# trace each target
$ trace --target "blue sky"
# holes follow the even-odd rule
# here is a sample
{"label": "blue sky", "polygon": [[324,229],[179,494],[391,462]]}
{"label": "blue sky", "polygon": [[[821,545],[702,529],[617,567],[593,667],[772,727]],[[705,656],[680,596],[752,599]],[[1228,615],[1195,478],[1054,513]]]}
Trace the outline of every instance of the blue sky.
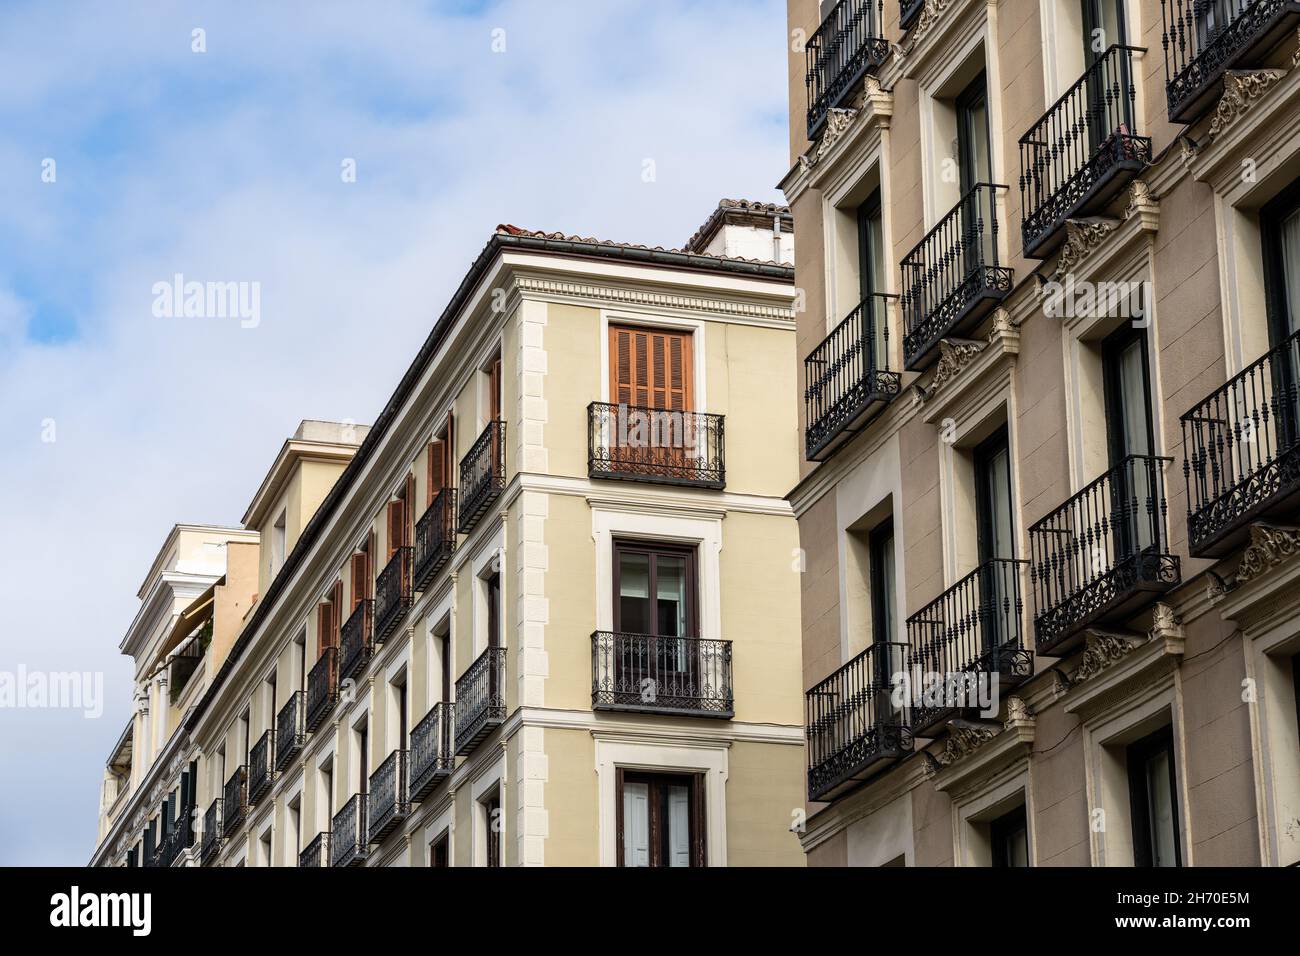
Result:
{"label": "blue sky", "polygon": [[[0,864],[83,864],[93,849],[102,762],[128,719],[131,669],[117,649],[138,605],[135,594],[166,531],[177,521],[236,523],[280,444],[303,417],[371,421],[496,223],[679,247],[723,196],[773,200],[787,164],[785,13],[781,0],[503,0],[499,2],[82,2],[0,3],[0,479],[0,525],[9,546],[0,558],[0,669],[103,672],[105,713],[95,721],[61,710],[0,709]],[[257,281],[261,287],[261,322],[255,329],[222,319],[162,319],[152,315],[152,285],[178,273],[201,280]],[[203,29],[207,52],[192,52],[194,29]],[[356,162],[356,183],[339,175],[346,159]]]}

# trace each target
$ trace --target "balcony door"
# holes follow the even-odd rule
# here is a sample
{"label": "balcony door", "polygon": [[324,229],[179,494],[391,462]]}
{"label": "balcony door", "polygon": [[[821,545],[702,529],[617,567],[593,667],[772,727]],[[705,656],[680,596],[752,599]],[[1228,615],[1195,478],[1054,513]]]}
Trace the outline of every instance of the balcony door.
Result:
{"label": "balcony door", "polygon": [[1279,452],[1288,450],[1297,440],[1299,414],[1296,383],[1300,375],[1300,181],[1296,181],[1261,211],[1261,223],[1264,246],[1266,294],[1270,347],[1281,350],[1280,360],[1274,363],[1271,385],[1275,395],[1291,396],[1291,400],[1277,402],[1280,414],[1275,424]]}
{"label": "balcony door", "polygon": [[609,394],[611,403],[619,406],[613,435],[607,446],[616,461],[648,470],[653,473],[689,474],[688,459],[695,443],[693,411],[693,340],[689,332],[610,325],[609,333]]}
{"label": "balcony door", "polygon": [[1151,410],[1148,354],[1145,330],[1127,325],[1105,340],[1102,350],[1108,450],[1111,478],[1111,564],[1137,555],[1155,546],[1160,537],[1158,521],[1162,520],[1155,505],[1154,442]]}
{"label": "balcony door", "polygon": [[877,297],[886,291],[884,267],[885,257],[881,191],[877,187],[857,209],[859,267],[859,294],[863,315],[862,335],[869,345],[870,360],[868,366],[872,370],[889,366],[884,333],[887,317],[883,300]]}
{"label": "balcony door", "polygon": [[1007,430],[1004,426],[976,447],[974,456],[978,558],[980,567],[986,569],[980,574],[979,583],[981,607],[978,614],[982,649],[985,655],[993,654],[1019,635],[1015,597],[1014,565],[1008,563],[1015,555],[1011,465]]}
{"label": "balcony door", "polygon": [[992,190],[984,190],[972,195],[972,189],[979,184],[992,182],[988,100],[985,73],[981,72],[956,98],[957,142],[960,187],[962,200],[960,245],[964,261],[961,276],[955,278],[954,287],[982,266],[996,262],[992,229]]}
{"label": "balcony door", "polygon": [[1132,83],[1128,58],[1114,55],[1102,65],[1110,46],[1127,44],[1124,0],[1081,0],[1083,33],[1082,38],[1089,110],[1088,127],[1091,151],[1095,154],[1103,148],[1111,136],[1117,133],[1132,135],[1135,128],[1132,105],[1127,92]]}
{"label": "balcony door", "polygon": [[654,695],[652,699],[695,696],[697,680],[696,638],[695,559],[694,550],[621,541],[614,544],[614,631],[637,637],[622,640],[614,661],[614,684],[623,691]]}

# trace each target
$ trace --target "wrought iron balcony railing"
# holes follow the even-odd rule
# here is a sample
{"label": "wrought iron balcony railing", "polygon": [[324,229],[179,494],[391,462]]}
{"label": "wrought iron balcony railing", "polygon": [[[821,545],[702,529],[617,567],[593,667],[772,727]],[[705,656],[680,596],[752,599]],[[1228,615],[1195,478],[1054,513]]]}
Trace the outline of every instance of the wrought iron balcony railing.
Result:
{"label": "wrought iron balcony railing", "polygon": [[395,749],[371,775],[368,797],[368,843],[378,844],[411,814],[411,804],[408,794],[408,764],[409,751]]}
{"label": "wrought iron balcony railing", "polygon": [[364,599],[359,601],[350,616],[344,623],[341,632],[339,654],[339,683],[354,678],[363,670],[371,658],[374,646],[373,635],[373,599]]}
{"label": "wrought iron balcony railing", "polygon": [[863,78],[881,65],[889,55],[889,46],[883,27],[883,0],[841,0],[830,11],[806,44],[807,131],[810,140],[818,135],[830,111],[848,100]]}
{"label": "wrought iron balcony railing", "polygon": [[1300,0],[1161,0],[1168,111],[1171,122],[1193,123],[1212,107],[1222,88],[1224,74],[1230,69],[1267,65],[1266,57],[1284,36],[1294,36],[1300,17]]}
{"label": "wrought iron balcony railing", "polygon": [[226,839],[236,832],[245,819],[247,810],[247,768],[241,764],[224,784],[222,804],[222,834]]}
{"label": "wrought iron balcony railing", "polygon": [[250,750],[249,755],[247,790],[247,802],[249,807],[255,807],[263,796],[270,791],[273,782],[274,752],[274,731],[268,730],[259,737]]}
{"label": "wrought iron balcony railing", "polygon": [[1169,553],[1166,530],[1167,504],[1164,486],[1164,468],[1172,459],[1150,456],[1130,455],[1029,528],[1036,609],[1035,626],[1037,653],[1062,657],[1080,644],[1083,630],[1094,623],[1122,619],[1157,594],[1176,586],[1180,580],[1179,558]]}
{"label": "wrought iron balcony railing", "polygon": [[164,834],[157,850],[155,864],[160,867],[171,867],[186,849],[193,845],[193,831],[192,808],[181,806],[170,830]]}
{"label": "wrought iron balcony railing", "polygon": [[338,650],[334,647],[326,647],[318,660],[309,672],[306,696],[305,728],[308,733],[314,732],[329,715],[337,701],[338,687]]}
{"label": "wrought iron balcony railing", "polygon": [[901,264],[903,277],[902,307],[905,329],[903,350],[905,369],[916,371],[925,366],[935,356],[940,339],[970,330],[986,312],[1010,293],[1013,283],[1012,269],[999,265],[999,230],[997,194],[1008,187],[983,182],[972,187],[905,257]]}
{"label": "wrought iron balcony railing", "polygon": [[349,867],[363,864],[368,854],[366,834],[367,812],[367,794],[357,794],[350,798],[333,817],[330,834],[329,858],[331,867]]}
{"label": "wrought iron balcony railing", "polygon": [[489,423],[461,462],[459,468],[459,492],[458,531],[468,534],[505,487],[504,451],[506,426],[504,421],[496,420]]}
{"label": "wrought iron balcony railing", "polygon": [[506,649],[502,647],[488,647],[469,667],[456,682],[454,710],[455,744],[457,755],[463,756],[471,752],[488,734],[502,723],[506,715],[505,685],[506,673]]}
{"label": "wrought iron balcony railing", "polygon": [[1048,110],[1020,140],[1022,231],[1024,255],[1041,259],[1061,243],[1067,219],[1100,212],[1118,191],[1151,162],[1151,138],[1135,135],[1136,81],[1132,55],[1146,50],[1112,44]]}
{"label": "wrought iron balcony railing", "polygon": [[905,31],[910,29],[916,22],[925,5],[925,0],[900,0],[899,28]]}
{"label": "wrought iron balcony railing", "polygon": [[382,642],[397,628],[412,602],[412,569],[413,547],[402,546],[395,549],[393,556],[377,576],[374,603],[374,639],[377,643]]}
{"label": "wrought iron balcony railing", "polygon": [[209,806],[205,812],[203,825],[202,840],[200,850],[200,865],[204,867],[215,859],[221,846],[223,840],[222,819],[222,798],[217,798]]}
{"label": "wrought iron balcony railing", "polygon": [[1296,333],[1256,360],[1181,417],[1184,452],[1183,468],[1187,487],[1189,552],[1198,557],[1222,557],[1244,540],[1250,520],[1295,510],[1300,500],[1300,391],[1296,382],[1300,366],[1300,333]]}
{"label": "wrought iron balcony railing", "polygon": [[805,359],[805,453],[808,460],[825,460],[869,420],[874,410],[883,409],[901,390],[901,375],[889,369],[889,300],[897,297],[878,294],[866,297]]}
{"label": "wrought iron balcony railing", "polygon": [[425,717],[412,729],[410,741],[411,761],[409,794],[411,802],[418,803],[429,795],[441,780],[449,776],[454,767],[455,756],[452,744],[453,709],[451,702],[441,702],[434,705]]}
{"label": "wrought iron balcony railing", "polygon": [[443,487],[415,526],[413,591],[426,590],[439,570],[445,565],[453,552],[456,538],[455,505],[455,489]]}
{"label": "wrought iron balcony railing", "polygon": [[306,736],[305,716],[306,712],[306,692],[298,691],[291,694],[277,714],[274,769],[278,772],[283,771],[300,752],[305,744]]}
{"label": "wrought iron balcony railing", "polygon": [[592,635],[592,705],[594,710],[621,711],[729,718],[734,716],[730,641],[667,637],[627,633],[597,632]]}
{"label": "wrought iron balcony railing", "polygon": [[719,489],[725,487],[724,416],[705,413],[630,405],[593,402],[588,406],[589,478],[631,480]]}
{"label": "wrought iron balcony railing", "polygon": [[298,864],[299,868],[322,868],[330,866],[330,831],[323,831],[313,838],[299,854]]}
{"label": "wrought iron balcony railing", "polygon": [[808,791],[810,800],[828,801],[851,789],[879,769],[879,764],[900,758],[913,749],[909,702],[895,703],[892,692],[896,675],[907,672],[909,649],[905,643],[875,643],[806,692],[806,722],[808,745]]}
{"label": "wrought iron balcony railing", "polygon": [[[909,688],[912,692],[912,731],[919,736],[949,718],[974,716],[969,696],[962,696],[970,681],[987,677],[1001,688],[1014,686],[1033,676],[1033,652],[1024,638],[1021,575],[1029,561],[997,558],[980,566],[906,621],[910,649]],[[919,693],[926,688],[943,688],[945,693]]]}

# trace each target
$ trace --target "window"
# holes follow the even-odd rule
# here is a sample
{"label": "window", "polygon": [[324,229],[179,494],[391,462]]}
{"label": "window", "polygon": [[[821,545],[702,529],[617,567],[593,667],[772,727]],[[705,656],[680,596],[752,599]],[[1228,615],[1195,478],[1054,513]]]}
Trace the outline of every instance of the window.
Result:
{"label": "window", "polygon": [[448,412],[446,422],[443,428],[428,446],[427,465],[427,501],[430,506],[442,489],[453,486],[452,467],[455,453],[454,438],[454,422],[452,413]]}
{"label": "window", "polygon": [[875,296],[886,292],[885,267],[886,258],[880,188],[876,188],[857,209],[859,265],[859,296],[869,313],[872,325],[873,367],[888,367],[885,340],[887,313],[882,300]]}
{"label": "window", "polygon": [[1178,813],[1172,731],[1167,727],[1127,747],[1127,758],[1135,866],[1174,867],[1182,865],[1178,835]]}
{"label": "window", "polygon": [[617,795],[618,809],[618,865],[629,867],[687,867],[704,865],[704,842],[702,804],[702,776],[693,774],[652,774],[619,769]]}
{"label": "window", "polygon": [[981,649],[987,653],[1018,639],[1018,620],[1004,610],[1016,607],[1014,571],[1006,562],[1015,557],[1009,444],[1006,428],[1002,427],[976,447],[974,452],[978,557],[979,566],[987,569],[979,577],[980,599],[985,612],[980,615]]}
{"label": "window", "polygon": [[961,191],[964,195],[977,184],[991,182],[990,147],[988,120],[988,109],[985,73],[981,71],[956,98],[957,123],[957,159],[959,166]]}
{"label": "window", "polygon": [[609,332],[610,402],[614,404],[686,411],[693,410],[692,351],[691,333],[654,329],[645,329],[610,325]]}
{"label": "window", "polygon": [[270,571],[272,577],[283,566],[286,554],[286,537],[287,515],[285,511],[281,511],[273,526],[271,537]]}
{"label": "window", "polygon": [[369,742],[368,725],[364,722],[355,729],[358,760],[358,786],[357,793],[364,795],[368,793]]}
{"label": "window", "polygon": [[450,868],[449,841],[449,833],[445,830],[429,844],[429,866],[436,868]]}
{"label": "window", "polygon": [[259,861],[260,865],[268,867],[272,866],[272,831],[269,829],[264,832],[259,841],[259,846],[260,852]]}
{"label": "window", "polygon": [[616,540],[614,568],[614,627],[616,631],[666,637],[690,637],[696,634],[695,605],[695,555],[694,550]]}
{"label": "window", "polygon": [[990,838],[992,853],[992,867],[1029,867],[1027,815],[1025,808],[1022,804],[1010,812],[990,822]]}
{"label": "window", "polygon": [[501,598],[500,573],[494,571],[484,579],[487,619],[487,646],[493,648],[501,646]]}
{"label": "window", "polygon": [[500,803],[500,791],[498,786],[481,801],[485,835],[485,866],[490,867],[501,867],[503,862],[502,857],[502,842],[501,833],[504,824]]}
{"label": "window", "polygon": [[287,821],[288,831],[286,835],[286,846],[292,854],[292,865],[297,866],[302,847],[301,818],[301,800],[296,800],[288,805]]}
{"label": "window", "polygon": [[320,780],[321,792],[318,806],[324,809],[324,820],[320,831],[327,831],[331,830],[334,811],[333,763],[321,767],[320,774]]}
{"label": "window", "polygon": [[[1144,330],[1127,325],[1103,341],[1102,353],[1108,452],[1110,467],[1115,475],[1113,510],[1129,519],[1116,522],[1114,544],[1116,558],[1127,557],[1151,546],[1159,539],[1158,515],[1153,508],[1133,507],[1128,503],[1151,501],[1155,465],[1149,459],[1154,453],[1146,335]],[[1133,461],[1130,456],[1141,456],[1145,460]]]}
{"label": "window", "polygon": [[873,641],[878,644],[898,640],[895,592],[894,538],[892,520],[887,520],[871,532],[869,540],[870,550],[870,588],[871,592]]}

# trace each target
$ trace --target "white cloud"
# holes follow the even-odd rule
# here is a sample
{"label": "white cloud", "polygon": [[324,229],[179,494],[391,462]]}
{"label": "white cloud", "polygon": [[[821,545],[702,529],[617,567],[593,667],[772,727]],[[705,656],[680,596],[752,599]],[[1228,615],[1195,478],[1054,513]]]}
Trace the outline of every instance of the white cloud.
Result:
{"label": "white cloud", "polygon": [[[0,11],[0,223],[13,242],[0,241],[0,521],[8,543],[0,560],[0,669],[17,666],[105,671],[106,715],[100,722],[55,712],[0,712],[0,861],[82,863],[93,849],[98,787],[107,750],[127,720],[130,664],[116,649],[136,608],[135,591],[166,530],[177,520],[235,523],[283,438],[305,417],[372,419],[497,221],[654,244],[681,245],[722,195],[769,199],[786,167],[784,3],[539,3],[519,1],[448,19],[416,3],[158,4],[155,10],[86,4],[73,16],[47,4]],[[191,278],[261,282],[262,322],[255,330],[222,320],[156,319],[150,314],[152,284],[179,272]],[[25,342],[21,331],[52,302],[74,317],[78,334],[60,345]],[[40,156],[59,156],[59,183],[38,183]],[[207,28],[208,54],[189,53],[189,28],[196,22]],[[508,53],[490,53],[490,28],[505,27]],[[342,158],[357,158],[358,183],[340,182]],[[6,258],[27,277],[20,287],[6,282]],[[645,158],[656,161],[657,182],[640,180]],[[57,441],[41,441],[47,421],[55,422]]]}

